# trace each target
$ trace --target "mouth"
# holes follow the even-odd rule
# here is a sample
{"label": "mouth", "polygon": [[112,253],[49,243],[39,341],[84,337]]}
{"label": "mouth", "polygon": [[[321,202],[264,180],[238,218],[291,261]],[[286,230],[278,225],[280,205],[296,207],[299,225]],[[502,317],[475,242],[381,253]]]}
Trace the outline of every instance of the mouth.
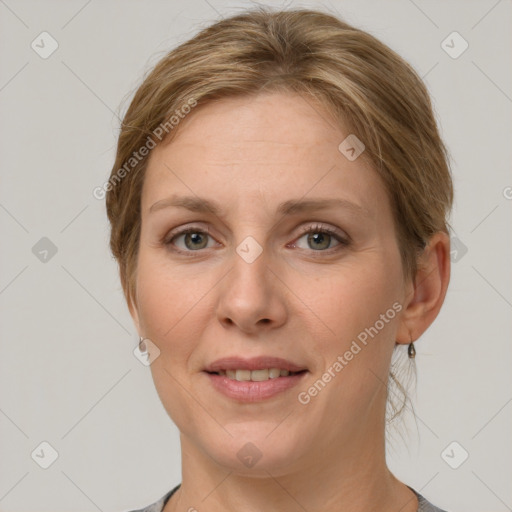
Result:
{"label": "mouth", "polygon": [[288,377],[298,375],[306,372],[308,370],[304,370],[293,372],[285,369],[275,368],[270,368],[266,369],[252,370],[240,369],[220,370],[216,372],[206,372],[213,375],[224,376],[231,380],[235,380],[240,382],[247,381],[260,382],[278,378],[281,377]]}
{"label": "mouth", "polygon": [[209,381],[214,388],[225,396],[239,402],[258,402],[273,397],[286,391],[297,385],[309,370],[303,366],[281,358],[263,356],[255,358],[246,359],[238,357],[229,357],[218,360],[206,367],[203,372],[209,377]]}

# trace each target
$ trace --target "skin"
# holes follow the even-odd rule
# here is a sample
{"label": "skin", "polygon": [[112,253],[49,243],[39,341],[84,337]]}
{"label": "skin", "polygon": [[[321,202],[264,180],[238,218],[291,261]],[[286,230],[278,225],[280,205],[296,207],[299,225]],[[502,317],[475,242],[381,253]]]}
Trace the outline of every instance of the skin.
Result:
{"label": "skin", "polygon": [[[395,342],[405,344],[417,339],[435,319],[444,300],[449,278],[449,237],[441,232],[432,237],[421,259],[416,281],[404,279],[390,203],[381,178],[361,157],[350,162],[337,148],[349,133],[336,126],[328,113],[311,99],[294,94],[266,93],[250,98],[228,98],[197,108],[181,122],[175,139],[152,150],[142,193],[142,219],[135,302],[128,304],[139,334],[158,346],[161,355],[150,365],[156,389],[167,412],[179,428],[182,450],[182,486],[165,506],[165,512],[196,510],[293,511],[417,511],[418,504],[415,495],[392,475],[385,464],[385,389]],[[213,388],[203,370],[205,365],[227,355],[253,356],[270,355],[289,359],[309,369],[301,385],[262,402],[242,403],[226,397]],[[298,392],[309,389],[365,329],[373,325],[396,302],[403,307],[306,406],[297,401]],[[322,211],[308,211],[281,216],[275,212],[281,201],[340,198],[361,207],[336,206]],[[199,197],[218,203],[221,210],[217,215],[168,206],[150,211],[151,206],[173,195]],[[248,235],[257,240],[263,251],[253,263],[247,263],[235,250]],[[244,467],[236,453],[250,441],[263,455],[253,468]],[[336,235],[310,240],[301,228],[335,228]],[[176,235],[175,230],[191,226],[197,231],[210,231],[194,238]],[[348,245],[340,243],[336,237],[351,240]]]}

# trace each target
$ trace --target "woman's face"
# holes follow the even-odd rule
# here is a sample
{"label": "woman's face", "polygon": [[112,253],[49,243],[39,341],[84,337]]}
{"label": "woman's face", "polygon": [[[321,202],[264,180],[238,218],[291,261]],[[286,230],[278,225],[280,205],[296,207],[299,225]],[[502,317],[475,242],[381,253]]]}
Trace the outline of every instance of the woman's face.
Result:
{"label": "woman's face", "polygon": [[[291,94],[267,93],[251,98],[230,98],[196,108],[183,120],[176,138],[170,144],[155,147],[150,157],[142,195],[142,223],[136,282],[136,307],[131,309],[139,332],[161,351],[150,367],[163,406],[179,428],[185,451],[239,472],[272,471],[273,475],[283,474],[316,460],[369,450],[382,443],[387,383],[390,361],[410,285],[404,281],[389,199],[379,175],[349,150],[342,153],[338,147],[350,133],[336,127],[326,111],[311,99]],[[303,371],[287,376],[275,369]]]}

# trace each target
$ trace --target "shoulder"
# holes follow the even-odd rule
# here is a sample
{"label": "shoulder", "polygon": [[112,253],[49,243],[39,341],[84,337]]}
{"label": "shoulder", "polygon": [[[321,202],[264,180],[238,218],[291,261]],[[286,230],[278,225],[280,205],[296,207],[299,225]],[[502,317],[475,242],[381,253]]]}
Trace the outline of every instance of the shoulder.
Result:
{"label": "shoulder", "polygon": [[[162,512],[165,505],[170,498],[174,493],[181,485],[178,485],[163,496],[160,499],[144,508],[130,511],[128,512]],[[409,487],[416,495],[418,499],[418,512],[447,512],[432,504],[425,498],[411,487]]]}
{"label": "shoulder", "polygon": [[414,492],[417,497],[418,501],[418,512],[447,512],[437,507],[431,503],[425,498],[415,490],[413,488],[409,487],[410,490]]}
{"label": "shoulder", "polygon": [[174,493],[180,486],[180,484],[168,492],[157,501],[149,505],[144,508],[130,511],[128,512],[162,512],[165,505],[170,498]]}

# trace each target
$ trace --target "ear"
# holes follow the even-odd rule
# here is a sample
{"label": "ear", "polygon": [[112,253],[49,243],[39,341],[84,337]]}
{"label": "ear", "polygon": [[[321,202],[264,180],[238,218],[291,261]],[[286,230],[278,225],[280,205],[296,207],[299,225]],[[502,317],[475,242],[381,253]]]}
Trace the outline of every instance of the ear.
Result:
{"label": "ear", "polygon": [[397,334],[396,343],[407,344],[418,339],[432,323],[437,316],[444,301],[450,278],[450,239],[447,233],[439,232],[432,236],[419,259],[417,272],[405,298],[404,308]]}

